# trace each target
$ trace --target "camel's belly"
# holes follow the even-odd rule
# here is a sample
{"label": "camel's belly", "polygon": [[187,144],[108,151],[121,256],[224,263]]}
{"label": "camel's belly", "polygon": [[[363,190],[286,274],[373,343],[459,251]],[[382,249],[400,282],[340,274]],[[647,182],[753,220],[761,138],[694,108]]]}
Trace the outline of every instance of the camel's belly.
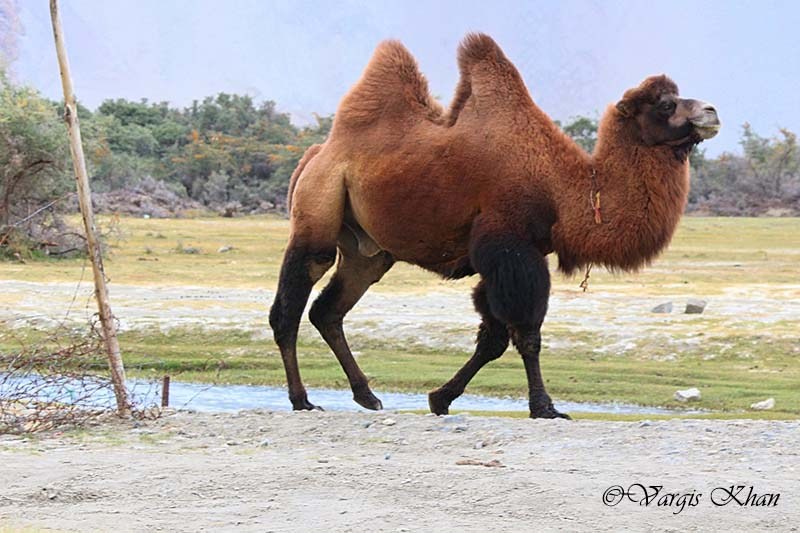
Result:
{"label": "camel's belly", "polygon": [[[360,152],[351,159],[346,179],[346,185],[350,210],[359,224],[381,248],[391,253],[396,259],[422,265],[430,265],[458,260],[468,254],[469,239],[473,221],[479,212],[478,202],[481,186],[480,169],[464,167],[460,153],[463,143],[457,143],[437,131],[427,137],[429,141],[403,141],[390,149],[380,144],[369,146],[371,139],[365,139],[364,151]],[[368,155],[374,153],[384,154],[379,159]],[[412,140],[421,135],[408,135]]]}
{"label": "camel's belly", "polygon": [[[429,186],[423,191],[397,187],[387,186],[383,187],[362,187],[350,196],[350,208],[355,219],[380,248],[389,252],[398,260],[424,265],[450,262],[468,255],[469,238],[473,220],[478,210],[464,201],[463,195],[450,196],[438,194]],[[439,197],[445,198],[438,202]]]}
{"label": "camel's belly", "polygon": [[424,265],[448,262],[458,259],[468,254],[470,224],[465,224],[459,227],[450,227],[446,224],[436,224],[431,221],[424,221],[408,213],[399,213],[396,217],[389,216],[380,222],[363,224],[364,229],[373,239],[380,248],[389,252],[398,260]]}

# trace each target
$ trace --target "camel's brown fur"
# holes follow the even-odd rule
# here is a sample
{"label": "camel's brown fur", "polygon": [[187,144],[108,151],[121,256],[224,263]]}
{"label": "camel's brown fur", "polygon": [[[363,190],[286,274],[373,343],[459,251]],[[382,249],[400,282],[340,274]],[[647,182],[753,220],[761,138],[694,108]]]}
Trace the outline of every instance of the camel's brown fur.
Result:
{"label": "camel's brown fur", "polygon": [[307,149],[299,161],[297,166],[291,175],[287,195],[287,210],[291,213],[291,203],[294,191],[298,178],[305,168],[308,163],[321,149],[323,145],[321,144],[314,144]]}
{"label": "camel's brown fur", "polygon": [[[297,306],[286,299],[291,295],[304,301],[311,286],[330,265],[336,246],[347,256],[358,249],[363,272],[374,272],[369,281],[355,282],[354,267],[340,266],[337,275],[349,281],[328,291],[326,305],[341,311],[316,313],[337,323],[372,282],[377,281],[394,260],[409,262],[452,278],[479,272],[483,280],[476,293],[476,305],[483,316],[486,344],[502,345],[505,327],[523,355],[531,382],[538,381],[538,329],[546,311],[549,278],[543,256],[556,251],[561,271],[569,273],[594,262],[613,269],[634,270],[651,260],[669,241],[686,202],[688,190],[688,150],[703,137],[697,133],[714,111],[702,102],[678,99],[676,85],[665,76],[650,77],[602,115],[595,154],[586,154],[534,104],[516,68],[489,36],[474,34],[467,37],[457,51],[461,77],[450,107],[446,110],[432,98],[412,56],[397,40],[380,43],[360,79],[340,103],[328,141],[309,149],[294,174],[290,186],[291,238],[271,319],[285,360],[294,406],[307,407],[298,373],[294,372],[294,349],[285,339],[296,336]],[[486,358],[480,341],[473,366],[468,365],[432,399],[432,409],[441,411]],[[354,390],[369,390],[362,376],[351,377],[354,362],[341,333],[341,341],[329,331],[326,337],[348,373]],[[531,390],[532,415],[536,399],[539,416],[555,415],[542,386]],[[375,407],[371,393],[355,393],[360,404]],[[599,221],[595,207],[600,192]],[[672,112],[658,110],[673,103]]]}

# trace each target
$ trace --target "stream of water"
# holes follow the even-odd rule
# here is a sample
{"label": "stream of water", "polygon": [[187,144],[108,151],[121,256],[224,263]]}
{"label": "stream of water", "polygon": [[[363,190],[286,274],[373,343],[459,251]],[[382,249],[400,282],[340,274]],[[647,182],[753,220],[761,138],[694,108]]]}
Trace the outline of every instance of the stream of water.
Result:
{"label": "stream of water", "polygon": [[[285,388],[272,386],[236,385],[214,385],[173,381],[170,387],[170,407],[207,412],[232,412],[249,409],[262,409],[282,411],[292,408]],[[0,399],[17,396],[11,393],[27,385],[34,393],[37,399],[69,403],[71,397],[86,396],[80,392],[80,383],[60,380],[57,384],[50,384],[42,376],[10,376],[0,373]],[[631,404],[574,402],[554,400],[555,407],[563,412],[579,412],[633,414],[669,414],[675,412],[665,408],[645,407]],[[527,400],[522,398],[499,398],[466,394],[455,400],[451,406],[453,410],[496,411],[528,411]],[[341,390],[313,388],[308,390],[309,401],[327,410],[367,411],[353,401],[350,390]],[[376,390],[375,394],[381,399],[386,410],[428,410],[427,394],[389,392]],[[158,384],[139,380],[132,380],[127,384],[140,405],[156,403]],[[91,405],[114,407],[114,398],[109,387],[91,391]]]}
{"label": "stream of water", "polygon": [[[200,411],[218,411],[229,412],[244,409],[262,408],[273,410],[289,410],[291,406],[288,399],[286,389],[281,387],[237,385],[210,386],[202,384],[184,383],[173,383],[170,390],[171,405],[175,407],[183,406]],[[455,400],[450,408],[454,410],[497,411],[528,411],[528,399],[500,398],[465,394]],[[617,403],[602,404],[562,401],[553,401],[556,408],[563,412],[581,412],[633,414],[669,414],[672,410]],[[366,411],[352,400],[352,393],[348,390],[318,389],[308,389],[308,397],[311,402],[327,410]],[[380,398],[386,410],[428,410],[427,394],[388,392],[376,390],[375,395]]]}

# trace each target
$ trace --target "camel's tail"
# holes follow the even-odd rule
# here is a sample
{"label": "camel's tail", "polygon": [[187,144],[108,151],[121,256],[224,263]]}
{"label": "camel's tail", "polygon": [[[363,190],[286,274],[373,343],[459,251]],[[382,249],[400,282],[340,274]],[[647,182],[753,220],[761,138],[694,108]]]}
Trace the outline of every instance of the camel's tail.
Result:
{"label": "camel's tail", "polygon": [[412,114],[434,121],[442,121],[443,110],[440,104],[433,99],[429,92],[427,81],[419,71],[417,63],[411,53],[397,40],[387,40],[379,44],[359,80],[343,99],[336,114],[335,121],[337,126],[346,126],[357,127],[371,124],[380,119],[402,119]]}
{"label": "camel's tail", "polygon": [[322,148],[324,144],[314,144],[307,149],[292,174],[290,178],[289,186],[287,194],[287,211],[291,214],[292,197],[299,177],[302,173],[308,163],[313,157],[317,155]]}

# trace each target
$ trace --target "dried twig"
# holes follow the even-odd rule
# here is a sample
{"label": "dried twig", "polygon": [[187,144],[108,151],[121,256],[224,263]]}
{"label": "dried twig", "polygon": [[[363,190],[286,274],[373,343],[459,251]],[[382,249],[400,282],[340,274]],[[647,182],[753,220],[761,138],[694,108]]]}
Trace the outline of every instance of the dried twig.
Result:
{"label": "dried twig", "polygon": [[[89,334],[80,334],[61,325],[42,340],[30,345],[17,337],[21,349],[15,353],[0,355],[0,433],[30,433],[67,426],[79,426],[115,413],[114,387],[110,379],[101,373],[106,367],[103,341],[98,329],[98,324],[93,319]],[[145,383],[145,390],[131,397],[132,414],[138,418],[159,416],[157,389],[154,383]]]}

